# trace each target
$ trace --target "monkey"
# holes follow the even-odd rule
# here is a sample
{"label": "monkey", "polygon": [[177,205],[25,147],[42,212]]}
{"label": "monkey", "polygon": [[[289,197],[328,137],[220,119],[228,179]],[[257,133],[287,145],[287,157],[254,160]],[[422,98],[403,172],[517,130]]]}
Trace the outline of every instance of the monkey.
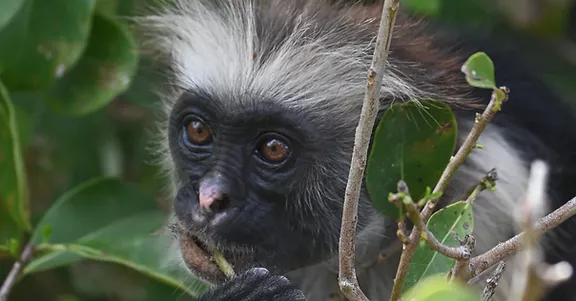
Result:
{"label": "monkey", "polygon": [[[339,300],[338,273],[338,245],[343,203],[355,132],[362,104],[381,14],[381,5],[344,4],[321,0],[174,0],[175,4],[155,8],[152,13],[139,19],[144,46],[165,71],[167,88],[162,92],[163,112],[157,151],[170,180],[173,203],[173,226],[178,259],[194,274],[213,286],[198,300],[282,300]],[[441,100],[450,105],[458,121],[458,148],[474,124],[475,116],[488,102],[491,92],[469,86],[460,69],[468,56],[477,51],[485,51],[494,61],[497,84],[510,88],[510,97],[478,139],[483,148],[474,149],[453,178],[441,199],[440,207],[458,200],[490,170],[496,168],[498,173],[497,190],[481,192],[474,204],[475,254],[480,254],[515,235],[514,212],[525,191],[531,162],[543,159],[551,168],[547,195],[549,210],[557,208],[576,194],[576,118],[570,106],[540,80],[521,60],[518,52],[482,38],[471,38],[438,27],[400,11],[397,16],[379,100],[380,106],[377,122],[391,103],[431,98]],[[375,211],[363,184],[358,207],[356,246],[356,265],[360,286],[371,301],[389,300],[400,255],[396,222]],[[570,219],[542,239],[547,261],[575,263],[574,219]],[[217,248],[233,266],[238,275],[229,281],[207,258]],[[548,293],[546,300],[576,300],[571,288],[576,282],[573,278]],[[510,266],[500,281],[494,300],[504,300],[510,290]]]}

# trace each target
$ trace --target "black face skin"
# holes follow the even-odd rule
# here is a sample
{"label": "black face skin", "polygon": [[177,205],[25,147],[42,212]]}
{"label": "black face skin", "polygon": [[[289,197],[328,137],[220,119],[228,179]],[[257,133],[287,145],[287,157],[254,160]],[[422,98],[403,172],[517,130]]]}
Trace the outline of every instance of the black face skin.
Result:
{"label": "black face skin", "polygon": [[[205,94],[187,92],[182,95],[172,112],[169,127],[169,143],[177,174],[182,183],[174,204],[175,213],[187,234],[197,240],[205,250],[216,246],[239,272],[255,266],[263,266],[273,271],[288,271],[326,259],[337,246],[341,212],[341,202],[314,200],[310,206],[302,206],[299,194],[307,192],[301,187],[313,172],[313,163],[322,164],[333,161],[328,150],[336,150],[333,137],[318,136],[318,126],[302,114],[262,100],[242,102],[236,110],[225,109],[219,100]],[[270,141],[282,142],[289,150],[285,158],[277,162],[270,162],[263,153],[263,146]],[[327,197],[344,195],[345,184],[331,178],[322,183]],[[210,191],[219,193],[220,197],[207,210],[200,205],[199,191],[202,187],[210,187]],[[197,129],[203,125],[198,132],[189,132],[186,127],[191,124]],[[207,129],[210,133],[210,139],[205,139]],[[191,141],[204,141],[194,145]]]}

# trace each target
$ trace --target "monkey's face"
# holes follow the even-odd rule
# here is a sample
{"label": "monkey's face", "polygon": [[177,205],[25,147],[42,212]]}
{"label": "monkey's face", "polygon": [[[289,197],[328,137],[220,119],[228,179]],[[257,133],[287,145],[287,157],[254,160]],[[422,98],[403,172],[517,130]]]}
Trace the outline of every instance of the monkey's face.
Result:
{"label": "monkey's face", "polygon": [[[279,102],[250,99],[223,100],[205,93],[185,92],[173,108],[169,125],[169,143],[179,190],[174,203],[174,209],[183,237],[208,252],[217,247],[239,272],[256,265],[279,271],[291,270],[317,262],[336,254],[345,181],[348,170],[349,150],[354,133],[354,126],[327,123],[326,116],[316,116],[293,109],[283,108]],[[218,276],[198,267],[199,263],[188,261],[188,266],[201,276],[216,281]]]}

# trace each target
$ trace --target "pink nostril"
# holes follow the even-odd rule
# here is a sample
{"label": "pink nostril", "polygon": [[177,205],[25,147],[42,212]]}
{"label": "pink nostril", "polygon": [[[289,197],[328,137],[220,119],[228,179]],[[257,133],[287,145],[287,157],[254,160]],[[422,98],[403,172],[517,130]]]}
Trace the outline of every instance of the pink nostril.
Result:
{"label": "pink nostril", "polygon": [[210,212],[213,213],[221,213],[229,208],[230,202],[230,192],[233,188],[229,180],[221,172],[215,171],[211,171],[206,174],[200,179],[198,187],[198,197],[200,209],[206,213]]}
{"label": "pink nostril", "polygon": [[221,197],[221,193],[217,191],[216,187],[209,187],[209,189],[203,189],[201,186],[199,193],[199,197],[200,207],[205,209],[209,209],[215,201]]}
{"label": "pink nostril", "polygon": [[199,191],[199,199],[200,207],[204,209],[208,209],[214,211],[219,211],[224,210],[228,202],[228,198],[227,195],[221,192],[218,185],[209,185],[211,184],[203,185],[201,183]]}

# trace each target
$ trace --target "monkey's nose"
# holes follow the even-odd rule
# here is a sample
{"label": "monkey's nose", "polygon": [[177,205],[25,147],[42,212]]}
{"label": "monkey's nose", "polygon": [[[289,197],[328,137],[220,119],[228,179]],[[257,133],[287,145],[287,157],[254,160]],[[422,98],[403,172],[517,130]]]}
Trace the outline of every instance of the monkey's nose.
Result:
{"label": "monkey's nose", "polygon": [[229,198],[227,194],[222,192],[215,186],[202,187],[202,184],[199,191],[199,199],[200,207],[206,210],[209,210],[215,212],[219,212],[225,210],[229,202]]}
{"label": "monkey's nose", "polygon": [[198,194],[200,208],[206,211],[216,213],[224,211],[228,206],[230,202],[229,192],[231,188],[229,183],[222,173],[218,172],[212,172],[207,174],[200,180]]}

